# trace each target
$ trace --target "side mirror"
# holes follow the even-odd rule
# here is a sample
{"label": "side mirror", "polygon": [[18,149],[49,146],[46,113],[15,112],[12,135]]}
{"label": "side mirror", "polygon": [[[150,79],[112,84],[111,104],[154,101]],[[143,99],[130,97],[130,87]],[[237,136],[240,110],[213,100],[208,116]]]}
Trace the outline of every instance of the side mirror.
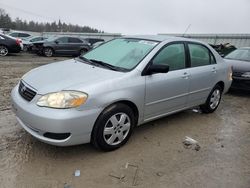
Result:
{"label": "side mirror", "polygon": [[60,42],[57,40],[55,40],[55,43],[58,44]]}
{"label": "side mirror", "polygon": [[160,65],[151,64],[147,69],[145,73],[143,74],[146,75],[150,75],[160,73],[165,73],[169,72],[169,65],[162,65],[158,64]]}

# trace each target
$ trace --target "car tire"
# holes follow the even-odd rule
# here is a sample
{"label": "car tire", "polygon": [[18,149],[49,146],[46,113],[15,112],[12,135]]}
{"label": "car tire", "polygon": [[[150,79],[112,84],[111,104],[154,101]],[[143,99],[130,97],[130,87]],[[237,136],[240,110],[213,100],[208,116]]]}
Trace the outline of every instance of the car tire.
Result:
{"label": "car tire", "polygon": [[132,109],[128,106],[124,104],[120,103],[117,103],[105,109],[100,115],[97,120],[93,129],[91,138],[91,142],[95,147],[104,151],[111,151],[117,149],[126,143],[129,139],[132,133],[133,129],[135,125],[135,116]]}
{"label": "car tire", "polygon": [[28,46],[27,45],[23,45],[23,51],[26,52],[28,51]]}
{"label": "car tire", "polygon": [[88,50],[86,49],[81,49],[79,53],[79,55],[81,55],[85,54]]}
{"label": "car tire", "polygon": [[43,49],[43,54],[47,57],[52,57],[54,54],[54,50],[52,49],[53,48],[47,47]]}
{"label": "car tire", "polygon": [[7,55],[9,52],[7,47],[3,45],[0,45],[0,56],[2,56],[2,57]]}
{"label": "car tire", "polygon": [[207,99],[205,104],[201,105],[200,108],[203,113],[211,113],[215,111],[218,107],[220,103],[222,95],[222,88],[218,85],[216,85],[212,90],[209,95]]}

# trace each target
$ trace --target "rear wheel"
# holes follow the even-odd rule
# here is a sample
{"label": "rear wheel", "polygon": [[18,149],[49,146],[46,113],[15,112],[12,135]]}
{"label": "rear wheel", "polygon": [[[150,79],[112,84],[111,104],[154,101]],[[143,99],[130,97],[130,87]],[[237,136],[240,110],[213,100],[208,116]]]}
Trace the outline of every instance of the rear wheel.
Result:
{"label": "rear wheel", "polygon": [[222,94],[222,88],[218,85],[216,85],[210,93],[205,104],[201,105],[200,108],[203,113],[211,113],[215,111],[218,107],[220,103]]}
{"label": "rear wheel", "polygon": [[43,49],[43,54],[47,57],[52,57],[54,54],[54,52],[52,48],[48,47],[47,47]]}
{"label": "rear wheel", "polygon": [[0,45],[0,56],[6,56],[8,53],[8,48],[6,46]]}
{"label": "rear wheel", "polygon": [[99,116],[93,129],[92,136],[92,143],[93,143],[95,147],[99,148],[105,151],[111,151],[117,149],[126,143],[131,135],[134,127],[135,125],[135,118],[131,108],[124,104],[115,104],[108,108]]}
{"label": "rear wheel", "polygon": [[26,52],[28,51],[28,46],[26,45],[23,46],[23,51]]}

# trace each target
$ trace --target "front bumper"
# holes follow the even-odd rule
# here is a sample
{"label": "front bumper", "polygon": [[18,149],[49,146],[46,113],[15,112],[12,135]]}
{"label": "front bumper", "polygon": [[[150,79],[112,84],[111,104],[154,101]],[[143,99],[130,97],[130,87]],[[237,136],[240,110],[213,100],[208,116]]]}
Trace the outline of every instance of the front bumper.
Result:
{"label": "front bumper", "polygon": [[233,81],[231,87],[233,89],[248,90],[250,91],[250,78],[237,77],[233,77]]}
{"label": "front bumper", "polygon": [[[32,135],[43,142],[54,145],[61,146],[65,146],[81,144],[90,142],[92,129],[97,118],[103,109],[96,108],[98,109],[90,109],[81,111],[76,109],[55,109],[40,107],[36,106],[36,102],[39,97],[38,95],[31,101],[29,102],[23,99],[18,92],[17,86],[12,90],[11,94],[13,111],[15,112],[18,121],[23,128]],[[52,133],[59,134],[70,133],[70,136],[64,139],[52,139],[45,136],[45,133]]]}

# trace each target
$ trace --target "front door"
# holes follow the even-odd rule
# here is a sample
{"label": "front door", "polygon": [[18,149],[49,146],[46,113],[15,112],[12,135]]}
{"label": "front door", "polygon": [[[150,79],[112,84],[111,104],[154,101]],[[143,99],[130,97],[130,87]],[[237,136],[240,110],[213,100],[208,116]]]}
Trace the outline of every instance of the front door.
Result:
{"label": "front door", "polygon": [[188,96],[189,84],[190,75],[186,67],[186,58],[184,44],[182,43],[172,43],[174,44],[169,44],[162,48],[158,54],[152,59],[152,64],[168,64],[170,69],[168,73],[162,73],[150,75],[146,75],[146,87],[145,104],[145,108],[144,117],[145,121],[153,119],[167,114],[173,112],[180,110],[186,107],[187,100]]}

